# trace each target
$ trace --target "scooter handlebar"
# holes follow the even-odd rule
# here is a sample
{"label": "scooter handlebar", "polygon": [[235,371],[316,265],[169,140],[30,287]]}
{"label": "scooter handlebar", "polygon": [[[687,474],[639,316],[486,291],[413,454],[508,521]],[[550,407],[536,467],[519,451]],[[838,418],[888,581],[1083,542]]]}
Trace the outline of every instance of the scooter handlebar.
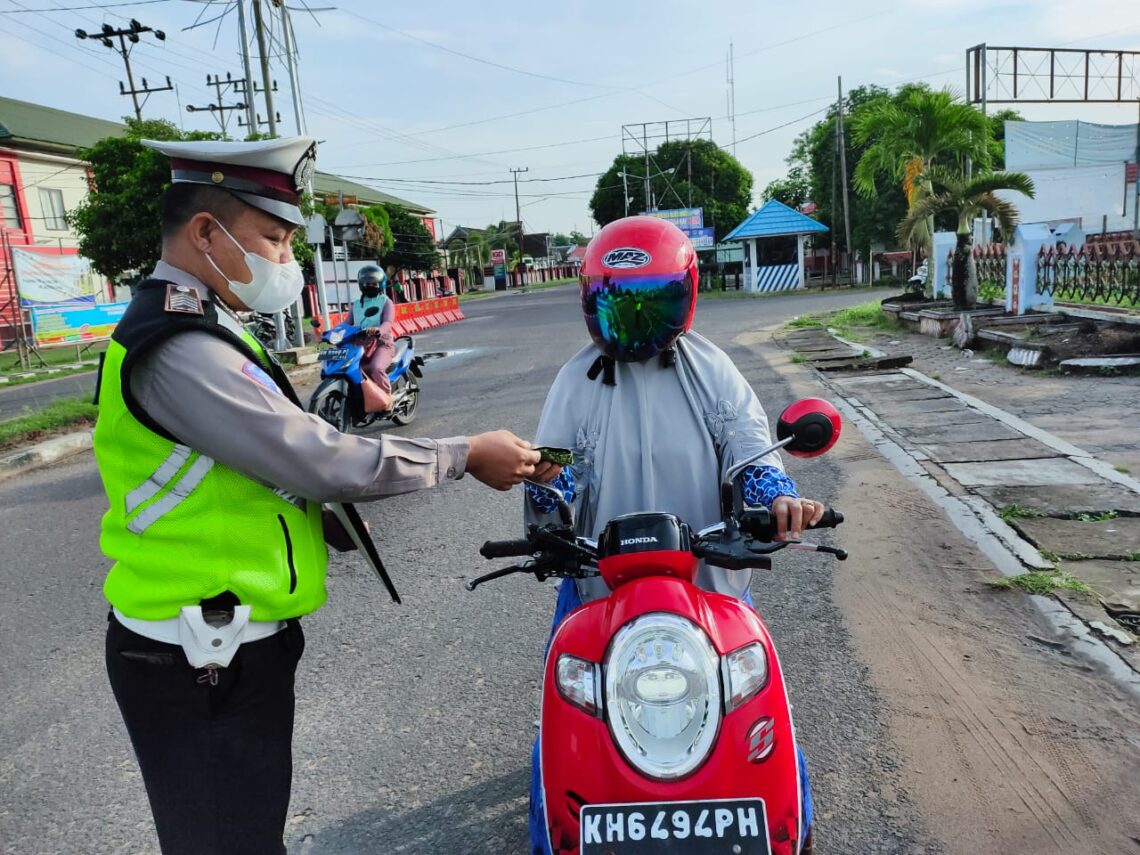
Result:
{"label": "scooter handlebar", "polygon": [[827,508],[820,521],[810,528],[834,528],[844,522],[844,517],[842,513],[832,508]]}
{"label": "scooter handlebar", "polygon": [[480,554],[487,559],[492,559],[525,556],[529,556],[538,551],[538,547],[527,539],[485,542],[480,549]]}

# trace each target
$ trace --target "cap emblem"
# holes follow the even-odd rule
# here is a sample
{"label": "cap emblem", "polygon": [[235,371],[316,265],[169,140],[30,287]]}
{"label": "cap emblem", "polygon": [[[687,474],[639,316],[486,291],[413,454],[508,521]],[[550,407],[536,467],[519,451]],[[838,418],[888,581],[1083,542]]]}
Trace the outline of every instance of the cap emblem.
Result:
{"label": "cap emblem", "polygon": [[219,171],[214,171],[211,176],[211,180],[216,184],[219,184],[223,182],[225,177],[223,173]]}

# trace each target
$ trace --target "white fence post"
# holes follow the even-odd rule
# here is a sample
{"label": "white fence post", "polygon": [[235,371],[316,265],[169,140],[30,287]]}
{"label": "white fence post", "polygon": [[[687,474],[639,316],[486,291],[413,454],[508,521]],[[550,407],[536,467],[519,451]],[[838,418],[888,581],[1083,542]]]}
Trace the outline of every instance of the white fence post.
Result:
{"label": "white fence post", "polygon": [[1041,278],[1038,274],[1037,263],[1039,250],[1053,244],[1056,238],[1045,224],[1024,224],[1017,227],[1012,240],[1007,247],[1007,270],[1006,311],[1020,316],[1030,311],[1052,311],[1053,296],[1040,290]]}
{"label": "white fence post", "polygon": [[932,293],[935,299],[951,299],[951,275],[947,259],[956,246],[958,236],[952,232],[937,232],[933,235],[932,246],[932,257],[928,261],[928,279],[932,284]]}

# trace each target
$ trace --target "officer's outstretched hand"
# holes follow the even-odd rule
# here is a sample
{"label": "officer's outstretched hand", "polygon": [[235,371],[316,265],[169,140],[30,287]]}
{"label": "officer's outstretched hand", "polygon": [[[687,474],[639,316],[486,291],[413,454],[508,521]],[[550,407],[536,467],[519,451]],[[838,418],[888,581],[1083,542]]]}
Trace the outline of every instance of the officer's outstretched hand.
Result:
{"label": "officer's outstretched hand", "polygon": [[482,482],[495,489],[504,491],[528,478],[533,477],[541,456],[530,443],[505,430],[500,430],[470,437],[466,471]]}

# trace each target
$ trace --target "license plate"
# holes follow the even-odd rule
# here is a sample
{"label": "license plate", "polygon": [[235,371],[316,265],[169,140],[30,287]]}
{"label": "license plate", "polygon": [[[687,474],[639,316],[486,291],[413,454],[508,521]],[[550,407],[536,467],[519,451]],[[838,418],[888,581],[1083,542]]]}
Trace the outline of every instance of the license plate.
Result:
{"label": "license plate", "polygon": [[323,361],[340,361],[345,360],[348,356],[348,351],[343,348],[332,348],[318,352],[319,359]]}
{"label": "license plate", "polygon": [[764,800],[758,799],[739,799],[678,802],[588,805],[581,808],[580,833],[580,855],[706,855],[711,852],[735,855],[771,855]]}

